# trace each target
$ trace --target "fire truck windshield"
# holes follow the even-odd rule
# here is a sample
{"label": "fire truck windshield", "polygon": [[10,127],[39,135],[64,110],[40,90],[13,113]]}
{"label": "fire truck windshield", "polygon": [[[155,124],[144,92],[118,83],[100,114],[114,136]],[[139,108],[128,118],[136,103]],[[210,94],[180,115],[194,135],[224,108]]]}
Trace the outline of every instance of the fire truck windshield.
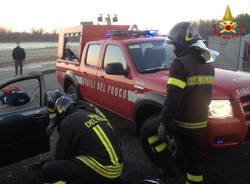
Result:
{"label": "fire truck windshield", "polygon": [[176,57],[172,50],[173,50],[173,46],[163,42],[165,41],[156,41],[152,42],[146,42],[133,44],[129,44],[128,47],[129,53],[134,64],[138,72],[143,73],[155,72],[160,70],[164,70],[169,68],[172,62]]}

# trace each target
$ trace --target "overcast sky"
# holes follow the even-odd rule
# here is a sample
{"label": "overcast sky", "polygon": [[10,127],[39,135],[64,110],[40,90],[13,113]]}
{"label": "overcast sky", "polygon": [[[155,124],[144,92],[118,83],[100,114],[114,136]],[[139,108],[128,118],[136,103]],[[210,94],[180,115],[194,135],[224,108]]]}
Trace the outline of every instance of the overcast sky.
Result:
{"label": "overcast sky", "polygon": [[0,21],[0,26],[12,28],[13,31],[30,31],[32,27],[42,27],[49,31],[63,27],[77,25],[82,21],[92,21],[96,22],[97,17],[100,13],[107,14],[118,14],[119,24],[136,24],[140,27],[159,29],[163,33],[167,32],[174,24],[180,21],[185,21],[203,19],[222,19],[227,5],[230,6],[233,17],[241,13],[250,13],[250,0],[170,0],[40,0],[1,0]]}

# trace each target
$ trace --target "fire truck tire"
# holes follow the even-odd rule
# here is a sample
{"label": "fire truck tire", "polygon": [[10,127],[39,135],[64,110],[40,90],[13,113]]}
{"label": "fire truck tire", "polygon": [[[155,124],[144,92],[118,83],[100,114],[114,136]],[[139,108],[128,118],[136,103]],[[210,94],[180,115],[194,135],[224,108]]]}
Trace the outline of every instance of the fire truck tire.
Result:
{"label": "fire truck tire", "polygon": [[[158,129],[161,121],[159,116],[155,115],[147,119],[142,126],[140,132],[140,141],[143,149],[146,155],[153,164],[162,169],[165,169],[168,164],[168,162],[173,162],[177,164],[177,165],[181,165],[182,163],[182,153],[179,140],[177,135],[167,135],[168,137],[168,141],[162,140],[158,138],[157,139]],[[160,151],[156,149],[155,148],[159,145],[165,144],[163,143],[166,143],[166,148]],[[154,139],[150,140],[150,137]]]}
{"label": "fire truck tire", "polygon": [[67,88],[66,93],[67,93],[72,96],[75,101],[78,101],[79,99],[79,93],[77,88],[74,84],[70,84]]}

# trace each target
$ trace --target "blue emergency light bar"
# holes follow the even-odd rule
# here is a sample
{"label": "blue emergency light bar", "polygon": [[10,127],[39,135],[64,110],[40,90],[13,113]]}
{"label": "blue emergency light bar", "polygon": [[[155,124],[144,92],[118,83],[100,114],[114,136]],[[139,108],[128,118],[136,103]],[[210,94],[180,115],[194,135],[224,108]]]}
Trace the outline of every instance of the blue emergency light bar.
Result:
{"label": "blue emergency light bar", "polygon": [[105,38],[115,37],[119,37],[123,36],[124,37],[128,36],[135,37],[141,37],[139,36],[146,37],[153,37],[158,36],[158,32],[160,31],[156,30],[152,30],[138,31],[130,30],[132,31],[125,31],[115,30],[111,30],[113,31],[109,31],[105,32]]}
{"label": "blue emergency light bar", "polygon": [[146,31],[145,31],[147,35],[152,36],[158,36],[158,34],[159,30],[148,30]]}

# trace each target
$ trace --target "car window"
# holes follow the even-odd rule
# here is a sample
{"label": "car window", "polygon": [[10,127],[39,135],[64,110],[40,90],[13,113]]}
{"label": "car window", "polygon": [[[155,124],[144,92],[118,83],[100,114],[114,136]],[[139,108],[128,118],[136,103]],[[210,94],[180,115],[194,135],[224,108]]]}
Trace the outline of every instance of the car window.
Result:
{"label": "car window", "polygon": [[162,41],[161,42],[157,41],[159,42],[149,42],[143,43],[129,44],[128,47],[129,53],[134,64],[137,70],[137,71],[142,72],[156,68],[160,68],[164,69],[165,68],[169,68],[171,63],[176,57],[172,50],[173,50],[173,46],[169,44],[167,44]]}
{"label": "car window", "polygon": [[65,35],[64,42],[65,40],[64,45],[63,58],[66,60],[75,62],[79,62],[80,54],[80,33],[75,33],[73,34],[65,34],[64,37]]}
{"label": "car window", "polygon": [[95,66],[95,68],[98,64],[98,60],[100,52],[100,45],[98,44],[90,44],[88,47],[88,49],[86,59],[86,64],[91,66]]}
{"label": "car window", "polygon": [[106,49],[104,60],[104,68],[106,68],[107,64],[114,63],[120,63],[122,64],[124,69],[126,69],[126,65],[127,66],[125,57],[121,48],[117,46],[113,45],[108,45]]}
{"label": "car window", "polygon": [[38,79],[27,79],[29,80],[24,80],[12,83],[0,89],[0,114],[11,113],[16,111],[28,109],[36,107],[40,107],[41,101],[41,91]]}

